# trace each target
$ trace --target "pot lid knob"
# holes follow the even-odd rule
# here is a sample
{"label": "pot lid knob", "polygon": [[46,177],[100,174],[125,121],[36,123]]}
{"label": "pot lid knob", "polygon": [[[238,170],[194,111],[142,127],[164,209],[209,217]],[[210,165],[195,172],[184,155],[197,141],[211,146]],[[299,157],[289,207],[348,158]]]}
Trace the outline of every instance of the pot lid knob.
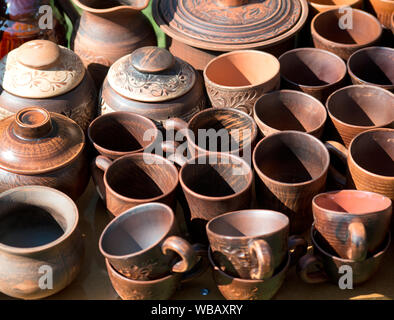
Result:
{"label": "pot lid knob", "polygon": [[175,59],[173,55],[169,51],[165,49],[152,46],[148,46],[137,49],[133,52],[131,56],[131,63],[134,68],[139,71],[145,73],[157,73],[162,72],[169,69],[173,67],[175,63]]}
{"label": "pot lid knob", "polygon": [[44,137],[50,133],[52,129],[51,117],[49,112],[43,108],[37,107],[29,107],[21,110],[15,115],[14,134],[20,138],[25,139],[36,139]]}
{"label": "pot lid knob", "polygon": [[60,50],[57,44],[53,42],[46,40],[35,40],[26,43],[19,47],[17,54],[17,58],[19,62],[25,66],[35,69],[42,69],[47,68],[55,64],[58,60],[60,56]]}

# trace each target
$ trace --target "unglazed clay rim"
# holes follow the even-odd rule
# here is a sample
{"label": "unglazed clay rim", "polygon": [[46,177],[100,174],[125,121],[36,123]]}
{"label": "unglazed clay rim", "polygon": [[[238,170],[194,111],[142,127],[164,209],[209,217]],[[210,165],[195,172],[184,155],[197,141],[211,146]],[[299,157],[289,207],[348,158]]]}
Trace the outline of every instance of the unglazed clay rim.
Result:
{"label": "unglazed clay rim", "polygon": [[[330,156],[324,144],[317,138],[307,133],[299,131],[289,130],[284,131],[280,131],[265,137],[259,141],[254,150],[252,157],[253,167],[256,171],[258,175],[263,177],[272,183],[277,184],[284,186],[290,187],[294,187],[306,185],[317,181],[323,177],[328,171],[330,163]],[[267,139],[271,139],[277,135],[290,134],[288,133],[305,135],[308,137],[310,137],[322,147],[326,151],[322,151],[326,154],[328,160],[322,171],[322,173],[317,177],[303,182],[295,183],[282,182],[274,179],[264,174],[256,164],[255,155],[259,146]]]}
{"label": "unglazed clay rim", "polygon": [[[394,56],[394,49],[389,47],[377,46],[371,46],[373,47],[368,47],[362,48],[358,50],[351,54],[347,61],[347,69],[350,75],[359,81],[367,85],[375,86],[380,87],[384,89],[390,90],[394,88],[394,83],[390,84],[378,84],[371,82],[365,80],[355,75],[350,67],[350,62],[352,58],[361,52],[368,51],[380,50],[385,51],[391,51],[393,58]],[[393,0],[393,4],[394,6],[394,2]]]}
{"label": "unglazed clay rim", "polygon": [[364,15],[366,17],[372,21],[374,21],[378,27],[379,31],[379,33],[377,37],[369,41],[364,43],[354,44],[347,44],[333,41],[326,38],[322,36],[316,31],[315,26],[315,22],[320,16],[324,14],[328,14],[328,12],[338,11],[338,9],[333,9],[325,11],[319,13],[312,19],[311,26],[311,31],[312,37],[317,37],[320,41],[328,43],[333,46],[335,47],[344,48],[362,48],[366,47],[372,43],[375,43],[381,36],[383,31],[380,23],[377,18],[370,14],[364,11],[359,9],[351,8],[352,10]]}
{"label": "unglazed clay rim", "polygon": [[[208,62],[203,71],[203,75],[207,87],[207,84],[213,87],[218,88],[222,90],[231,91],[250,90],[256,88],[262,87],[274,79],[278,76],[280,76],[280,63],[278,59],[273,55],[269,53],[263,51],[255,50],[236,50],[234,51],[228,52],[220,55],[214,58]],[[218,60],[228,56],[235,55],[239,55],[248,54],[248,53],[261,55],[263,57],[268,57],[272,59],[277,65],[277,69],[274,75],[268,79],[263,82],[261,82],[254,84],[242,86],[231,86],[221,85],[216,83],[209,78],[206,73],[209,67]]]}
{"label": "unglazed clay rim", "polygon": [[[254,116],[258,118],[259,121],[269,128],[279,132],[285,131],[287,130],[280,130],[276,128],[272,127],[268,125],[260,118],[256,112],[256,107],[259,101],[263,99],[266,95],[276,95],[279,93],[293,93],[298,95],[299,94],[304,96],[308,99],[310,99],[317,103],[321,109],[324,113],[324,118],[322,123],[318,126],[317,127],[310,130],[303,132],[305,133],[312,134],[314,133],[324,126],[327,120],[327,113],[326,109],[322,103],[321,101],[310,95],[300,91],[294,90],[282,89],[284,90],[280,90],[269,92],[258,98],[254,104],[253,108],[253,112]],[[298,132],[302,132],[304,131],[300,131]]]}
{"label": "unglazed clay rim", "polygon": [[89,7],[83,4],[78,0],[72,0],[76,6],[80,8],[85,11],[98,14],[103,13],[109,13],[118,11],[122,10],[139,11],[145,9],[148,5],[150,0],[146,0],[146,2],[143,6],[139,7],[130,6],[124,5],[119,5],[111,8],[103,9],[97,9]]}
{"label": "unglazed clay rim", "polygon": [[[257,124],[253,118],[245,112],[238,109],[230,108],[208,108],[203,110],[193,115],[191,119],[189,120],[187,128],[191,129],[190,128],[190,124],[203,114],[213,113],[224,111],[240,114],[244,117],[251,121],[252,127],[252,133],[250,141],[243,145],[242,147],[235,150],[230,150],[221,153],[233,154],[232,153],[241,149],[246,149],[251,146],[253,142],[257,138],[258,130]],[[191,138],[190,140],[189,130],[187,130],[187,138],[189,143],[195,148],[202,151],[207,152],[212,152],[197,145]]]}
{"label": "unglazed clay rim", "polygon": [[357,4],[361,4],[362,6],[362,0],[353,0],[346,4],[336,5],[331,5],[323,4],[316,2],[315,2],[312,0],[308,0],[308,3],[315,9],[320,12],[323,10],[328,11],[326,10],[334,9],[338,9],[342,7],[352,7]]}
{"label": "unglazed clay rim", "polygon": [[[198,155],[190,159],[183,165],[179,171],[179,181],[182,188],[186,189],[188,193],[192,194],[194,197],[208,201],[223,201],[234,198],[240,195],[248,190],[252,185],[254,179],[253,170],[249,164],[246,161],[239,157],[228,153],[213,152],[209,152],[202,155]],[[217,159],[228,157],[236,161],[231,162],[227,164],[236,163],[241,164],[243,167],[248,169],[248,173],[243,176],[247,175],[248,181],[246,186],[241,190],[230,195],[217,197],[203,195],[196,192],[190,189],[186,184],[183,179],[183,174],[184,168],[188,165],[194,165],[190,162],[198,163],[195,159],[202,158],[209,158],[211,154],[215,154]],[[209,162],[205,164],[209,166]]]}
{"label": "unglazed clay rim", "polygon": [[158,6],[160,0],[152,0],[152,13],[154,21],[167,36],[189,46],[201,49],[215,51],[229,51],[243,49],[251,49],[276,45],[294,36],[304,25],[307,19],[309,10],[307,0],[298,0],[301,5],[301,15],[296,23],[290,29],[279,36],[260,42],[251,43],[240,45],[226,45],[211,43],[191,38],[169,27],[161,16]]}
{"label": "unglazed clay rim", "polygon": [[[284,214],[280,212],[272,210],[262,209],[245,209],[241,210],[233,211],[218,215],[210,220],[209,221],[206,226],[206,230],[207,234],[210,234],[216,238],[228,240],[245,240],[256,239],[262,237],[268,237],[285,229],[289,228],[290,222],[289,218]],[[248,235],[240,236],[230,236],[217,233],[211,230],[210,226],[214,220],[218,220],[226,216],[233,215],[243,215],[247,216],[248,212],[256,212],[261,213],[261,215],[267,214],[280,216],[280,219],[284,219],[288,222],[286,225],[270,232],[247,236]]]}
{"label": "unglazed clay rim", "polygon": [[[125,259],[137,256],[146,252],[150,250],[156,246],[167,238],[175,223],[175,216],[172,209],[167,205],[162,203],[156,202],[148,202],[150,203],[145,203],[126,210],[122,213],[110,221],[104,229],[101,234],[99,241],[99,247],[100,251],[105,258],[120,259]],[[116,224],[121,224],[122,220],[127,219],[127,216],[132,216],[137,209],[142,210],[146,207],[153,207],[151,206],[160,207],[162,207],[158,209],[165,210],[169,213],[170,219],[169,225],[161,238],[146,248],[135,252],[123,255],[116,255],[110,254],[104,250],[102,245],[104,236],[108,236],[106,233],[114,232],[108,229],[112,228]]]}
{"label": "unglazed clay rim", "polygon": [[[342,190],[338,190],[330,191],[318,194],[313,197],[312,202],[312,206],[332,215],[340,216],[349,215],[347,216],[358,217],[363,216],[363,217],[376,215],[392,207],[392,202],[390,198],[381,194],[369,191],[360,190],[354,189],[346,189]],[[349,212],[345,212],[337,211],[321,207],[316,202],[317,198],[331,194],[338,193],[338,191],[341,192],[345,192],[348,194],[358,193],[359,194],[365,194],[382,197],[385,201],[389,200],[389,205],[385,208],[380,210],[376,210],[372,212],[355,213]]]}
{"label": "unglazed clay rim", "polygon": [[[0,243],[0,249],[13,254],[30,254],[40,252],[54,247],[60,244],[74,233],[77,228],[79,221],[79,212],[77,207],[75,203],[69,196],[62,192],[56,189],[44,186],[34,185],[32,186],[22,186],[10,189],[0,194],[0,199],[10,194],[17,192],[22,192],[27,189],[40,190],[40,189],[48,193],[55,193],[67,200],[72,206],[75,219],[73,225],[68,228],[64,232],[62,236],[51,242],[44,245],[28,248],[13,247]],[[56,211],[63,217],[64,217],[64,213],[60,211]]]}
{"label": "unglazed clay rim", "polygon": [[343,81],[346,76],[347,72],[347,66],[343,60],[337,55],[329,51],[322,49],[318,48],[304,47],[302,48],[297,48],[287,51],[284,53],[278,58],[279,62],[281,62],[281,58],[287,55],[298,52],[307,51],[315,52],[319,52],[323,54],[331,55],[334,58],[344,67],[344,71],[343,76],[334,82],[329,83],[324,85],[306,85],[289,80],[288,78],[281,74],[280,74],[282,78],[286,80],[288,82],[296,86],[313,89],[324,89],[335,85]]}
{"label": "unglazed clay rim", "polygon": [[327,98],[326,103],[326,108],[328,113],[330,117],[334,119],[338,122],[345,126],[355,128],[367,128],[368,130],[373,129],[384,127],[390,124],[393,120],[390,121],[384,124],[371,126],[361,126],[357,125],[349,124],[339,119],[331,113],[329,106],[330,105],[329,103],[334,95],[341,91],[345,91],[354,88],[360,88],[360,89],[364,88],[368,88],[374,90],[382,91],[382,94],[391,95],[394,100],[394,94],[387,90],[381,87],[373,85],[369,85],[365,84],[366,85],[351,85],[344,87],[341,88],[335,91]]}

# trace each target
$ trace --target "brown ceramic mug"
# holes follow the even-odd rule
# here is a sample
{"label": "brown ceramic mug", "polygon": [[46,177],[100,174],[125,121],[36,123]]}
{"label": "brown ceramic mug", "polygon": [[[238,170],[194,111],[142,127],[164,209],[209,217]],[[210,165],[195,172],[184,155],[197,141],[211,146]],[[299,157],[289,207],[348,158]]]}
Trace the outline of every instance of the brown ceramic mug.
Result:
{"label": "brown ceramic mug", "polygon": [[[172,209],[165,204],[152,202],[137,206],[131,209],[126,211],[111,221],[103,231],[100,237],[99,243],[99,247],[102,254],[117,271],[128,278],[136,280],[148,280],[157,279],[166,276],[171,272],[182,273],[191,270],[198,260],[195,252],[191,245],[185,240],[177,235],[179,233],[177,223]],[[177,256],[181,257],[181,261],[177,261]]]}
{"label": "brown ceramic mug", "polygon": [[210,244],[212,258],[220,269],[227,274],[238,278],[259,280],[271,278],[287,258],[290,250],[294,249],[294,252],[301,256],[305,254],[307,250],[307,242],[303,239],[299,237],[295,237],[289,238],[289,221],[288,217],[281,213],[267,210],[241,210],[221,215],[210,220],[206,226],[207,233]]}
{"label": "brown ceramic mug", "polygon": [[367,255],[375,252],[385,239],[389,230],[392,213],[392,201],[387,197],[371,192],[355,190],[342,190],[323,193],[314,197],[312,204],[315,227],[339,257],[352,260],[359,261],[365,260]]}
{"label": "brown ceramic mug", "polygon": [[308,134],[297,131],[284,131],[270,135],[261,140],[257,145],[253,154],[253,165],[259,178],[256,181],[256,197],[260,204],[263,208],[281,212],[287,215],[290,220],[290,234],[301,233],[308,229],[312,223],[312,200],[315,195],[323,191],[325,187],[328,168],[330,160],[329,154],[323,143],[316,138]]}

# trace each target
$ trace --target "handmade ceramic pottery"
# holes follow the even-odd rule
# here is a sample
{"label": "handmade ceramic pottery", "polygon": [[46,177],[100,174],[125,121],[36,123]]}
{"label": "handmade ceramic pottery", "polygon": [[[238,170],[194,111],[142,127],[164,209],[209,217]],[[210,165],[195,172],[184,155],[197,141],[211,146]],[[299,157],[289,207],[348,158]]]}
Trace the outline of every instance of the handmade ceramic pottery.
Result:
{"label": "handmade ceramic pottery", "polygon": [[341,7],[350,7],[355,8],[362,9],[363,4],[363,0],[308,0],[309,7],[313,16],[320,12],[322,12],[333,9],[338,9]]}
{"label": "handmade ceramic pottery", "polygon": [[394,92],[394,49],[386,47],[367,47],[359,50],[352,54],[347,62],[349,74],[354,84],[360,84],[375,85]]}
{"label": "handmade ceramic pottery", "polygon": [[347,259],[359,261],[365,260],[368,255],[375,253],[377,249],[381,246],[385,239],[389,230],[392,213],[392,201],[387,197],[371,192],[355,190],[340,190],[320,194],[314,197],[312,204],[315,228],[322,236],[335,252],[336,256]]}
{"label": "handmade ceramic pottery", "polygon": [[286,130],[295,130],[308,133],[318,138],[322,135],[327,117],[327,113],[325,108],[321,102],[308,94],[292,90],[278,90],[264,95],[255,102],[254,109],[254,118],[263,136],[268,136],[274,133]]}
{"label": "handmade ceramic pottery", "polygon": [[[78,210],[74,202],[66,195],[51,188],[40,186],[25,186],[12,189],[0,194],[0,291],[9,296],[21,299],[38,299],[47,297],[60,291],[70,284],[78,274],[83,263],[84,247],[82,236],[77,226],[79,218]],[[52,288],[42,289],[42,279],[45,274],[49,274],[49,270],[52,277]]]}
{"label": "handmade ceramic pottery", "polygon": [[206,89],[213,108],[224,107],[234,108],[245,112],[250,115],[253,115],[253,106],[256,100],[265,93],[279,89],[280,85],[280,63],[276,57],[268,53],[255,50],[241,50],[223,54],[211,60],[206,66],[204,70],[204,77]]}
{"label": "handmade ceramic pottery", "polygon": [[185,211],[189,225],[189,230],[193,238],[198,242],[207,243],[205,228],[208,221],[217,216],[227,212],[250,208],[252,197],[253,172],[249,165],[243,160],[236,156],[224,153],[215,153],[212,152],[187,160],[183,165],[179,173],[179,178],[188,206]]}
{"label": "handmade ceramic pottery", "polygon": [[290,221],[290,234],[298,234],[303,232],[311,226],[312,220],[312,207],[311,203],[314,196],[324,190],[330,159],[329,154],[323,143],[311,135],[297,131],[284,131],[270,135],[261,140],[257,145],[253,154],[253,165],[258,177],[256,180],[256,197],[262,208],[281,212],[287,215]]}
{"label": "handmade ceramic pottery", "polygon": [[391,23],[390,19],[392,14],[394,11],[394,4],[392,0],[369,0],[369,7],[373,10],[371,10],[374,15],[377,16],[378,20],[379,20],[383,27],[390,29],[391,27]]}
{"label": "handmade ceramic pottery", "polygon": [[11,52],[0,61],[0,119],[4,118],[17,112],[25,107],[40,106],[51,112],[61,113],[74,120],[85,131],[90,123],[96,115],[97,107],[97,99],[94,84],[85,69],[79,57],[72,51],[47,40],[34,40],[26,43]]}
{"label": "handmade ceramic pottery", "polygon": [[238,0],[231,1],[225,0],[205,0],[201,1],[185,0],[153,0],[152,5],[152,11],[155,21],[169,37],[169,50],[175,55],[185,60],[198,70],[203,70],[209,61],[222,53],[236,50],[257,49],[270,52],[277,56],[294,47],[295,37],[304,24],[308,15],[308,5],[306,0],[273,0],[267,5],[266,1]]}
{"label": "handmade ceramic pottery", "polygon": [[384,243],[375,252],[362,261],[358,261],[340,258],[336,256],[329,246],[325,242],[323,238],[316,229],[312,228],[311,237],[313,248],[313,254],[308,254],[301,258],[297,266],[297,274],[305,283],[320,283],[330,281],[336,285],[337,285],[340,278],[344,275],[341,267],[346,266],[351,268],[352,274],[353,285],[358,285],[365,282],[371,278],[378,270],[383,261],[391,242],[391,237],[390,232],[387,234]]}
{"label": "handmade ceramic pottery", "polygon": [[367,130],[380,127],[393,126],[394,122],[394,95],[386,90],[378,87],[367,85],[352,85],[340,89],[334,92],[327,100],[326,104],[327,110],[333,125],[331,135],[337,140],[349,147],[351,141],[356,135]]}
{"label": "handmade ceramic pottery", "polygon": [[286,277],[287,271],[290,264],[290,257],[288,256],[278,272],[270,278],[262,280],[256,280],[236,278],[229,275],[222,271],[215,263],[213,259],[211,250],[208,251],[208,256],[213,269],[213,278],[221,294],[228,300],[269,300],[276,294],[282,285]]}
{"label": "handmade ceramic pottery", "polygon": [[334,91],[343,86],[347,70],[346,65],[340,57],[328,51],[315,48],[299,48],[288,51],[279,57],[281,78],[281,87],[284,88],[299,90],[311,95],[324,103],[329,95]]}
{"label": "handmade ceramic pottery", "polygon": [[154,47],[142,47],[116,61],[111,67],[103,84],[101,95],[101,114],[117,111],[129,111],[145,116],[160,123],[171,117],[178,117],[187,121],[196,113],[205,107],[205,98],[203,90],[202,78],[191,66],[180,59],[175,57],[165,49]]}
{"label": "handmade ceramic pottery", "polygon": [[[173,212],[171,208],[161,203],[147,203],[135,207],[126,211],[111,221],[103,231],[100,237],[99,246],[101,253],[118,272],[130,279],[139,280],[149,280],[161,278],[167,275],[171,272],[183,273],[193,268],[197,261],[197,257],[194,250],[188,242],[178,236],[179,232],[177,223]],[[181,261],[176,261],[177,256],[181,258]]]}
{"label": "handmade ceramic pottery", "polygon": [[206,228],[211,250],[211,257],[220,270],[227,274],[238,278],[260,280],[271,278],[278,270],[288,258],[289,250],[294,250],[297,252],[301,252],[301,256],[307,252],[307,242],[300,237],[289,239],[289,220],[285,215],[278,212],[266,210],[251,210],[243,210],[227,213],[214,218],[207,223]]}
{"label": "handmade ceramic pottery", "polygon": [[336,170],[336,177],[338,177],[338,183],[349,187],[367,191],[374,192],[384,195],[394,201],[394,168],[393,164],[394,154],[394,129],[382,128],[368,130],[359,134],[351,142],[347,151],[344,147],[332,142],[326,143],[328,150],[335,155],[347,166],[347,179]]}
{"label": "handmade ceramic pottery", "polygon": [[126,210],[134,207],[137,205],[152,202],[161,202],[175,208],[175,193],[178,182],[178,170],[172,162],[156,154],[144,153],[134,153],[119,158],[113,161],[103,156],[98,156],[93,164],[104,172],[103,181],[97,181],[96,185],[99,189],[99,193],[106,204],[107,209],[112,215],[117,216]]}
{"label": "handmade ceramic pottery", "polygon": [[[317,48],[324,49],[333,52],[346,61],[352,53],[362,48],[374,45],[379,41],[382,33],[382,28],[378,20],[370,14],[358,9],[352,9],[351,12],[347,11],[342,12],[338,9],[333,9],[316,14],[311,23],[311,29],[314,46]],[[352,28],[343,25],[350,22],[345,22],[346,14],[351,14]]]}
{"label": "handmade ceramic pottery", "polygon": [[66,0],[62,0],[68,11],[73,18],[74,31],[71,41],[71,47],[81,58],[85,66],[89,71],[93,77],[98,88],[100,87],[107,73],[109,67],[120,58],[132,52],[136,49],[144,46],[157,45],[157,39],[153,28],[147,17],[140,11],[148,6],[149,0],[131,0],[126,3],[121,1],[113,0],[71,0],[75,5],[84,11],[80,19],[78,14],[73,13],[74,9],[69,5],[65,4]]}
{"label": "handmade ceramic pottery", "polygon": [[24,108],[16,114],[0,121],[0,138],[2,142],[0,146],[0,192],[22,185],[43,185],[57,189],[67,194],[73,199],[77,199],[84,191],[90,178],[89,167],[85,145],[85,137],[80,127],[73,121],[62,115],[55,113],[50,113],[44,109],[37,107]]}

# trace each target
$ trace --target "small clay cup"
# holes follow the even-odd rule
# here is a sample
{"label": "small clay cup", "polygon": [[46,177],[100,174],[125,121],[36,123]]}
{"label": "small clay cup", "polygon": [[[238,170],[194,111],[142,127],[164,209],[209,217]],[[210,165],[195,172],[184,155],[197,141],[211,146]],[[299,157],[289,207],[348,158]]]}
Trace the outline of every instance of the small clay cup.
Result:
{"label": "small clay cup", "polygon": [[321,193],[325,189],[326,180],[330,159],[329,154],[323,143],[311,135],[297,131],[284,131],[270,135],[262,139],[257,145],[253,154],[253,165],[258,177],[256,180],[256,197],[262,208],[281,212],[287,215],[290,221],[290,234],[298,234],[307,230],[312,225],[312,200],[315,195]]}
{"label": "small clay cup", "polygon": [[279,57],[281,68],[281,84],[282,88],[294,89],[302,91],[314,97],[324,103],[329,95],[334,91],[338,89],[343,85],[347,70],[346,65],[341,58],[331,52],[325,50],[314,48],[298,48],[286,52]]}
{"label": "small clay cup", "polygon": [[95,172],[102,170],[104,173],[103,177],[96,175],[96,186],[100,196],[106,204],[107,209],[113,216],[117,216],[126,210],[132,208],[137,205],[152,202],[159,202],[167,204],[175,210],[176,201],[175,197],[176,189],[178,185],[178,170],[172,162],[158,155],[144,152],[126,155],[113,161],[107,157],[101,156],[96,157],[92,166]]}
{"label": "small clay cup", "polygon": [[[152,280],[161,278],[168,275],[170,272],[183,273],[192,269],[198,260],[195,252],[191,245],[185,240],[177,235],[179,232],[177,223],[172,209],[166,205],[153,202],[137,206],[126,211],[111,221],[102,232],[99,241],[99,248],[102,254],[118,272],[130,279],[137,280]],[[177,256],[182,258],[177,262]]]}
{"label": "small clay cup", "polygon": [[371,10],[378,19],[382,25],[386,28],[390,29],[391,27],[391,21],[390,21],[392,13],[394,12],[394,2],[391,0],[368,0],[369,4],[372,10]]}
{"label": "small clay cup", "polygon": [[326,106],[329,116],[333,125],[331,133],[331,138],[339,141],[348,147],[353,138],[360,133],[371,129],[383,127],[389,127],[393,126],[394,120],[394,95],[388,91],[378,87],[366,85],[352,85],[340,89],[336,91],[327,99]]}
{"label": "small clay cup", "polygon": [[279,89],[280,83],[280,63],[276,57],[268,53],[255,50],[238,50],[220,55],[209,62],[206,66],[203,73],[206,87],[209,98],[213,107],[227,107],[239,109],[253,116],[253,105],[258,98],[265,93]]}
{"label": "small clay cup", "polygon": [[378,86],[386,90],[394,91],[394,49],[386,47],[367,47],[369,48],[364,48],[357,51],[351,55],[347,63],[348,67],[348,71],[352,81],[355,84],[366,84]]}
{"label": "small clay cup", "polygon": [[349,7],[361,9],[363,4],[363,0],[308,0],[309,8],[310,8],[313,15],[318,14],[316,13],[322,12],[333,9],[338,9],[341,7]]}
{"label": "small clay cup", "polygon": [[392,201],[388,198],[379,194],[371,192],[355,190],[340,190],[320,194],[314,197],[312,204],[315,227],[335,252],[335,255],[342,258],[358,261],[366,260],[367,255],[373,254],[381,245],[384,241],[389,231],[392,213]]}
{"label": "small clay cup", "polygon": [[[311,30],[313,42],[315,47],[333,52],[344,60],[348,59],[352,53],[362,48],[374,45],[379,41],[382,33],[382,28],[379,21],[375,17],[370,14],[358,9],[351,9],[350,13],[346,10],[340,13],[340,9],[333,9],[316,14],[311,23]],[[343,14],[351,14],[352,19],[347,19],[347,22],[352,21],[352,27],[342,26],[344,29],[341,28],[341,23],[346,23]]]}
{"label": "small clay cup", "polygon": [[287,130],[294,130],[308,133],[318,138],[322,135],[327,117],[327,113],[323,104],[315,98],[302,92],[291,90],[278,90],[264,95],[257,100],[254,107],[254,118],[263,136],[268,136],[274,133]]}
{"label": "small clay cup", "polygon": [[227,274],[238,278],[258,280],[268,279],[279,270],[283,263],[288,257],[289,250],[294,250],[299,256],[303,256],[307,251],[307,242],[300,237],[295,237],[289,238],[289,219],[283,214],[278,212],[266,210],[243,210],[227,213],[214,218],[207,224],[206,228],[211,250],[212,258],[221,271]]}
{"label": "small clay cup", "polygon": [[340,272],[342,266],[347,266],[351,268],[352,272],[353,285],[358,285],[363,283],[370,279],[377,271],[382,263],[390,245],[391,241],[391,237],[390,232],[388,232],[382,245],[372,254],[368,256],[365,260],[361,261],[350,260],[337,257],[325,240],[315,228],[312,228],[311,235],[313,250],[313,254],[307,254],[299,260],[297,267],[297,274],[304,282],[312,284],[317,283],[321,283],[329,281],[337,285],[339,280],[345,273]]}
{"label": "small clay cup", "polygon": [[276,274],[267,279],[261,280],[255,280],[236,278],[229,275],[222,271],[215,263],[213,259],[211,250],[209,248],[208,257],[213,269],[213,278],[219,290],[226,300],[268,300],[274,297],[282,285],[286,277],[287,271],[290,265],[290,257],[289,255]]}

